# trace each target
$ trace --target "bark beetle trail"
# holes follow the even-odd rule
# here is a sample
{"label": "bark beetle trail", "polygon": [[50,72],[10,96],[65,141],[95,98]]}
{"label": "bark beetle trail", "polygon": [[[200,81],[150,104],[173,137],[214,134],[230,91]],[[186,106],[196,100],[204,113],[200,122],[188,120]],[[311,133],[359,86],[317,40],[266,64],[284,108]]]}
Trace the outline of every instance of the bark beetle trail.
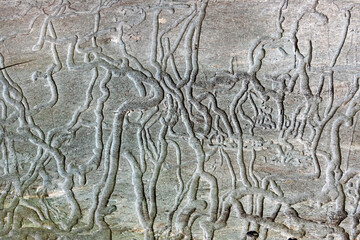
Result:
{"label": "bark beetle trail", "polygon": [[[65,238],[116,239],[128,234],[148,240],[163,239],[227,239],[235,236],[241,239],[255,238],[263,240],[278,237],[286,239],[355,239],[359,237],[360,212],[360,171],[354,162],[357,155],[357,120],[360,109],[359,74],[350,67],[352,43],[348,39],[356,23],[353,18],[359,10],[359,5],[329,5],[317,0],[298,1],[283,0],[272,14],[274,23],[248,44],[243,39],[229,40],[239,46],[227,62],[211,58],[211,65],[207,58],[221,46],[202,46],[212,41],[205,34],[215,34],[220,28],[212,28],[214,12],[221,8],[252,9],[253,5],[239,1],[226,4],[215,1],[166,1],[124,4],[116,0],[108,0],[81,5],[67,1],[52,2],[50,6],[33,6],[23,15],[19,15],[11,21],[34,15],[28,31],[3,36],[0,41],[6,45],[15,39],[24,44],[33,43],[32,51],[42,57],[5,66],[4,56],[0,53],[0,236],[7,238],[61,239]],[[15,76],[7,72],[9,68],[24,64],[35,72],[31,75],[32,83],[27,83],[26,70],[14,68]],[[335,33],[330,47],[321,46],[328,33],[323,32],[324,27]],[[49,111],[56,117],[51,127],[45,120]],[[313,18],[325,25],[306,26]],[[219,39],[231,39],[224,33]],[[84,20],[83,25],[73,19]],[[344,51],[348,54],[344,65]],[[136,225],[142,232],[133,230]],[[239,59],[247,59],[246,65]],[[216,65],[214,72],[208,73]]]}

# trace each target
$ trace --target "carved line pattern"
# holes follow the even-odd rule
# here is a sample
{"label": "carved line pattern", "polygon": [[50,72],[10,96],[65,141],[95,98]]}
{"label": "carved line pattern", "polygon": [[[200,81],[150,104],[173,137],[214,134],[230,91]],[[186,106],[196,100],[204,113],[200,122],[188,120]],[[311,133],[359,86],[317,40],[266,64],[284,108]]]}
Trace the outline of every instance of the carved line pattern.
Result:
{"label": "carved line pattern", "polygon": [[[51,10],[45,10],[31,22],[25,36],[32,33],[36,21],[42,21],[37,43],[32,47],[33,51],[47,51],[44,46],[49,46],[53,60],[44,72],[37,71],[32,76],[33,80],[46,79],[49,90],[47,102],[32,106],[19,84],[7,73],[12,67],[4,65],[4,56],[0,55],[1,110],[0,141],[1,155],[0,236],[21,239],[74,239],[111,239],[112,227],[105,217],[119,214],[120,208],[111,203],[123,164],[127,163],[131,170],[131,181],[134,198],[134,208],[145,239],[195,239],[196,226],[200,226],[202,239],[217,239],[216,233],[229,225],[232,217],[246,222],[241,239],[268,239],[273,231],[287,239],[355,239],[360,234],[359,221],[359,170],[349,163],[351,145],[356,141],[357,115],[360,109],[359,75],[354,72],[346,94],[338,96],[335,89],[336,77],[335,70],[348,38],[352,12],[357,6],[341,10],[344,14],[343,31],[327,68],[321,71],[319,79],[315,79],[311,63],[315,49],[311,40],[307,42],[306,52],[299,47],[299,31],[303,18],[313,13],[326,24],[330,23],[328,17],[318,10],[319,0],[307,0],[299,10],[289,29],[284,28],[286,10],[291,1],[281,0],[276,17],[276,32],[271,36],[258,37],[248,51],[248,71],[243,73],[235,68],[235,59],[231,57],[228,71],[217,72],[212,78],[201,79],[199,63],[200,40],[207,8],[221,4],[205,0],[186,3],[163,1],[143,7],[123,6],[118,1],[104,0],[90,10],[82,11],[73,8],[70,1],[53,1]],[[46,130],[35,120],[37,115],[57,106],[60,97],[58,74],[65,72],[91,72],[83,101],[65,124]],[[268,45],[290,43],[290,50],[281,45],[278,49],[283,55],[292,58],[292,70],[264,79],[260,76]],[[149,20],[152,24],[148,63],[130,53],[126,39],[127,33]],[[57,32],[56,21],[80,15],[93,16],[93,29],[86,35],[61,36]],[[83,128],[93,133],[92,154],[85,162],[70,162],[64,147],[73,144]],[[114,90],[108,86],[115,80],[124,85],[129,79],[138,96],[120,103],[113,113],[108,113],[109,102]],[[317,209],[334,206],[323,221],[312,220],[302,216],[296,206],[310,200],[317,203]],[[156,227],[160,212],[159,189],[172,184],[174,192],[163,228]],[[309,181],[322,185],[322,190],[288,194],[285,182]],[[308,163],[307,172],[295,174],[263,172],[255,167],[259,165],[276,165],[297,168]],[[114,34],[121,56],[117,58],[105,54],[98,38]],[[119,17],[115,27],[101,28],[103,12],[111,8],[122,8],[123,19]],[[54,173],[60,180],[62,203],[68,207],[68,212],[62,211],[50,195]],[[160,27],[162,14],[175,15],[179,12],[184,14],[166,25]],[[85,200],[74,191],[80,186],[91,190],[91,200]],[[19,142],[30,144],[34,154],[22,154],[18,147]],[[176,182],[160,182],[163,171],[170,171]],[[127,11],[135,13],[136,20],[126,21],[125,15]],[[65,58],[59,54],[59,47],[69,47]],[[340,134],[345,126],[353,131],[349,136]],[[230,99],[225,108],[220,103],[225,94]],[[90,124],[84,119],[88,112],[95,118]],[[2,43],[17,36],[9,35],[2,37]],[[345,155],[343,147],[350,142],[349,152]],[[133,133],[134,146],[126,143]],[[227,183],[226,189],[220,188],[224,178]],[[300,96],[298,102],[290,103],[295,96]],[[133,40],[140,40],[136,35],[131,35]],[[276,136],[268,138],[265,133]],[[346,227],[342,222],[351,222]]]}

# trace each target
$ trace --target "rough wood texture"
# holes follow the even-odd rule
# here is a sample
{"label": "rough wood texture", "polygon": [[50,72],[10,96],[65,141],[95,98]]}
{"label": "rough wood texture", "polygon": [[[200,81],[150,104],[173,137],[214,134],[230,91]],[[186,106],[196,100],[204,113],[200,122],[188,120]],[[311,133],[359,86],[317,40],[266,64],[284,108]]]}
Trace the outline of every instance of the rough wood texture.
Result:
{"label": "rough wood texture", "polygon": [[359,73],[359,33],[360,3],[356,0],[233,0],[203,1],[189,0],[74,0],[10,1],[0,0],[0,239],[147,239],[247,239],[276,240],[313,239],[354,240],[360,236],[360,168],[359,164],[360,132],[358,121],[360,108]]}

